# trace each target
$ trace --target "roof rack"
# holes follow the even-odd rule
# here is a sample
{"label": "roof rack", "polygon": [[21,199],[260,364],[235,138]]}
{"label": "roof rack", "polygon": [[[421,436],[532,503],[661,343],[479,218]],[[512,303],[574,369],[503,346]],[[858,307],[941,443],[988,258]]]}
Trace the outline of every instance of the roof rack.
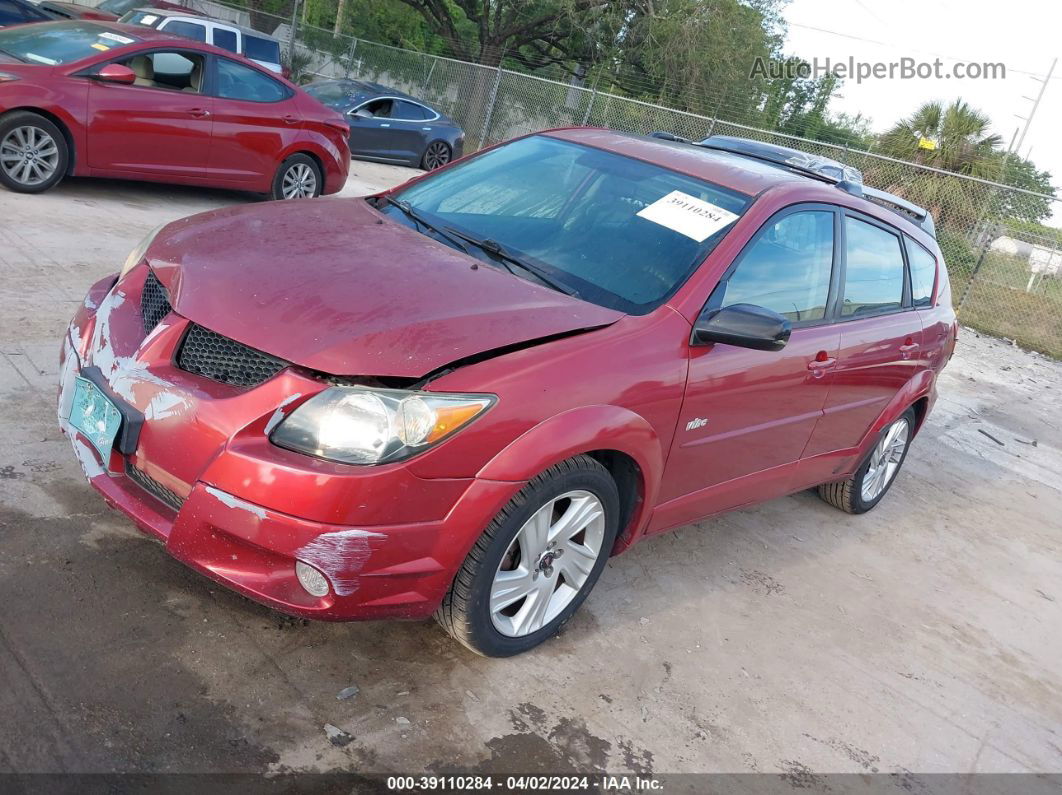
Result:
{"label": "roof rack", "polygon": [[890,193],[863,185],[862,171],[832,159],[818,156],[792,148],[731,136],[715,135],[698,142],[689,140],[665,131],[655,131],[650,137],[731,153],[769,163],[836,186],[854,196],[865,198],[909,219],[926,232],[936,238],[934,219],[929,211]]}

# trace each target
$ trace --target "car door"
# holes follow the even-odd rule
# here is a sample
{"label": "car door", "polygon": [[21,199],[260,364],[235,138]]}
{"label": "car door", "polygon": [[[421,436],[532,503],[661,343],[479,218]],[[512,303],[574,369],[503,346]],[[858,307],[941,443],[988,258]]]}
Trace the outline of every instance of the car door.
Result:
{"label": "car door", "polygon": [[395,123],[391,117],[395,104],[394,98],[378,98],[366,102],[350,111],[348,117],[350,127],[349,142],[352,155],[390,159],[398,159],[402,157],[397,153],[393,127]]}
{"label": "car door", "polygon": [[161,177],[202,177],[208,173],[213,127],[212,113],[214,100],[203,92],[206,55],[200,52],[175,48],[144,51],[115,61],[130,67],[137,74],[136,83],[129,85],[91,80],[88,93],[87,160],[90,169],[111,172],[123,172]]}
{"label": "car door", "polygon": [[912,306],[910,281],[900,233],[890,226],[868,216],[846,211],[841,225],[843,258],[841,297],[837,309],[840,346],[822,421],[816,429],[805,455],[809,458],[831,452],[856,448],[896,395],[925,364],[922,348],[923,329],[919,315]]}
{"label": "car door", "polygon": [[687,387],[675,437],[666,467],[662,499],[687,498],[690,518],[707,515],[746,502],[785,492],[793,470],[822,414],[830,383],[830,367],[837,359],[840,334],[827,312],[837,289],[836,240],[839,212],[827,205],[796,205],[775,215],[754,235],[716,287],[705,306],[706,311],[739,303],[766,307],[788,318],[794,325],[789,341],[781,351],[759,351],[718,343],[707,346],[691,346]]}
{"label": "car door", "polygon": [[426,146],[431,127],[426,120],[439,117],[434,112],[418,103],[407,100],[396,100],[392,112],[393,121],[392,128],[392,147],[397,157],[412,161],[419,161]]}
{"label": "car door", "polygon": [[253,189],[266,189],[279,165],[279,155],[302,134],[302,117],[291,89],[261,70],[222,56],[215,56],[213,89],[216,97],[214,120],[214,143],[211,159],[211,170],[220,179],[240,184],[248,184]]}

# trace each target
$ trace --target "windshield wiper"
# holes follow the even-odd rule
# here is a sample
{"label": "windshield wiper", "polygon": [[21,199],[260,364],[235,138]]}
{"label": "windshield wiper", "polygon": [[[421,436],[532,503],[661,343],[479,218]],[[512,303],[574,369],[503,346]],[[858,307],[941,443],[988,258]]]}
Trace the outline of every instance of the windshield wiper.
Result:
{"label": "windshield wiper", "polygon": [[27,60],[15,54],[3,49],[0,49],[0,53],[14,59],[19,62],[24,63],[28,63]]}
{"label": "windshield wiper", "polygon": [[513,273],[510,263],[524,270],[546,285],[569,296],[578,297],[577,292],[572,288],[557,281],[544,272],[541,268],[510,253],[497,241],[487,238],[481,239],[465,233],[452,227],[446,227],[445,231],[451,235],[472,244],[485,252]]}
{"label": "windshield wiper", "polygon": [[390,196],[384,196],[383,198],[387,203],[396,207],[417,224],[431,230],[451,243],[465,253],[471,256],[468,246],[459,239],[445,230],[433,224],[426,219],[406,201],[396,199]]}

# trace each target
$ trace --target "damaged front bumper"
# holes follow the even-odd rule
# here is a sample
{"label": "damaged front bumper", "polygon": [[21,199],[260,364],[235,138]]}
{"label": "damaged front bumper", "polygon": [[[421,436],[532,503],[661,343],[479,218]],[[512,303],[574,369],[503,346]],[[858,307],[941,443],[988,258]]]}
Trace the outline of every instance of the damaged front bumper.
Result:
{"label": "damaged front bumper", "polygon": [[[230,588],[285,613],[310,618],[336,620],[427,617],[435,610],[472,544],[490,520],[524,484],[471,478],[431,479],[416,477],[404,463],[361,468],[327,462],[278,448],[268,441],[267,432],[280,412],[328,385],[293,371],[284,371],[254,389],[238,389],[175,368],[172,359],[188,322],[174,315],[146,335],[136,299],[142,286],[128,278],[115,287],[113,277],[94,284],[71,324],[62,346],[58,418],[90,483],[110,505],[130,517],[142,531],[162,542],[173,557]],[[106,461],[69,420],[72,389],[77,377],[88,372],[123,414],[123,431]],[[314,597],[300,584],[295,571],[296,560],[310,565],[329,578],[328,594]],[[137,424],[136,434],[123,432]]]}

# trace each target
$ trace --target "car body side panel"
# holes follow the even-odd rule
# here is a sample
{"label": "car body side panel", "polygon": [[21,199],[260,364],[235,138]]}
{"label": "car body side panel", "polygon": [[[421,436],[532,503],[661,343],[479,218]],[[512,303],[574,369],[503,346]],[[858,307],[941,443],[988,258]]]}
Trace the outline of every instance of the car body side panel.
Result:
{"label": "car body side panel", "polygon": [[88,148],[87,159],[90,168],[111,173],[131,172],[158,178],[173,176],[205,179],[210,173],[209,164],[214,124],[212,114],[216,105],[214,98],[200,94],[132,85],[123,85],[87,80],[89,88],[87,127]]}

